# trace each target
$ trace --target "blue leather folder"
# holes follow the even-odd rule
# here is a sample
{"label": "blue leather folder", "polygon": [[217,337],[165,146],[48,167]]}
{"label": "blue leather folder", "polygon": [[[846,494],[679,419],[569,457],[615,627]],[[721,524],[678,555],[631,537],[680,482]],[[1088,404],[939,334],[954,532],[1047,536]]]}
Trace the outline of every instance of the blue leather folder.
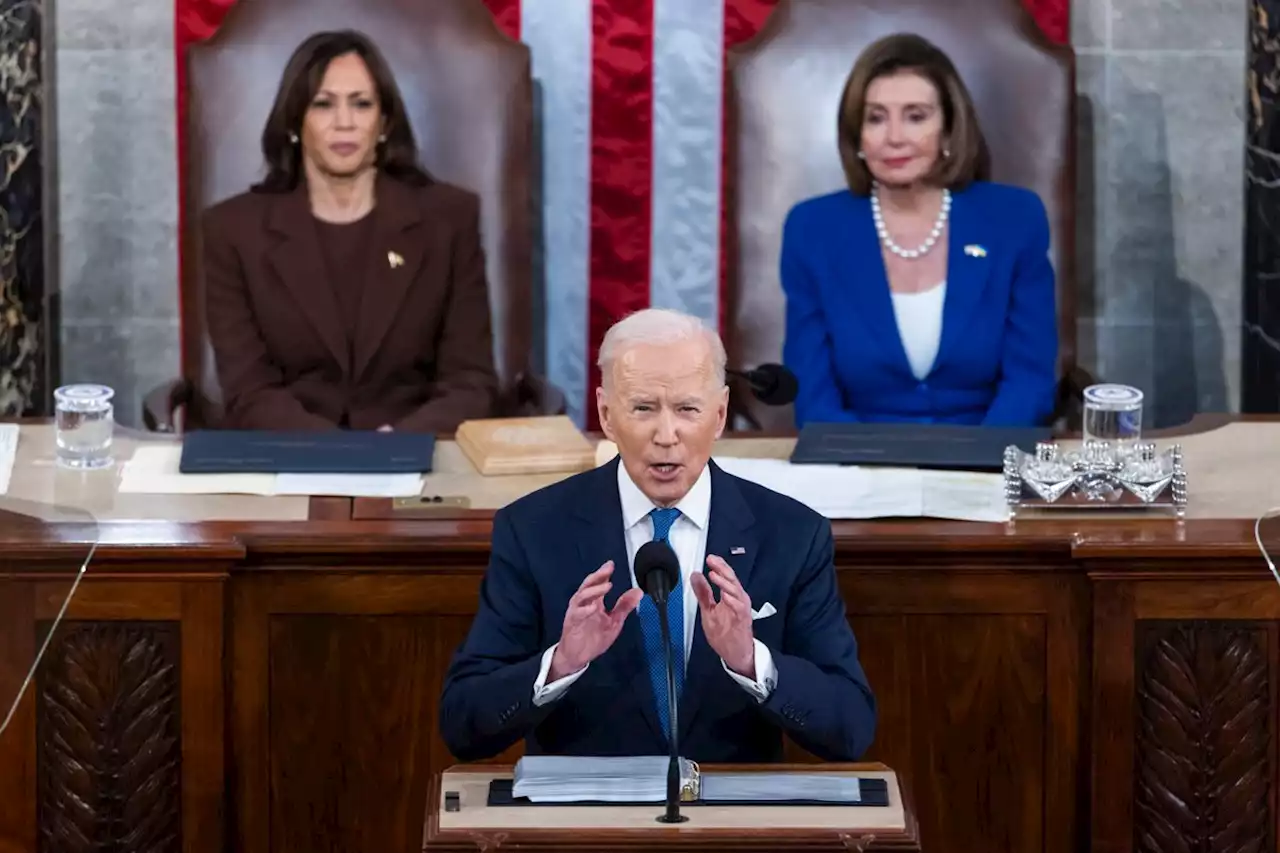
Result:
{"label": "blue leather folder", "polygon": [[202,430],[184,435],[180,467],[182,473],[290,473],[353,474],[427,473],[432,470],[435,439],[433,434],[359,431],[310,432],[223,430]]}
{"label": "blue leather folder", "polygon": [[882,423],[809,423],[802,428],[790,460],[794,464],[835,464],[891,466],[946,470],[1002,471],[1005,448],[1014,445],[1027,452],[1034,452],[1036,442],[1052,440],[1052,431],[1050,427],[1004,428],[943,424]]}

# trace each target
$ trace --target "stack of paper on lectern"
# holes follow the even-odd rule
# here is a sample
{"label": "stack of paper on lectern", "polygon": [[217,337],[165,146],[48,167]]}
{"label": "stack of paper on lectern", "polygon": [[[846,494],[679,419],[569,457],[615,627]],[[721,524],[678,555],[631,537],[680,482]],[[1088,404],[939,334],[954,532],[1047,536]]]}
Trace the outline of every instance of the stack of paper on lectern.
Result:
{"label": "stack of paper on lectern", "polygon": [[857,777],[828,773],[707,772],[702,775],[701,799],[705,802],[758,802],[801,801],[843,803],[861,803],[860,781]]}
{"label": "stack of paper on lectern", "polygon": [[[517,761],[510,795],[536,803],[608,802],[613,803],[660,803],[665,800],[668,756],[609,757],[527,756]],[[859,777],[838,773],[756,772],[701,772],[697,764],[681,758],[681,799],[711,803],[745,803],[794,802],[860,804],[863,799]]]}
{"label": "stack of paper on lectern", "polygon": [[[516,763],[513,779],[512,796],[537,803],[608,802],[632,803],[665,801],[667,770],[670,758],[663,756],[605,757],[549,756],[525,756]],[[696,765],[685,759],[680,759],[682,785],[693,784],[697,771]]]}

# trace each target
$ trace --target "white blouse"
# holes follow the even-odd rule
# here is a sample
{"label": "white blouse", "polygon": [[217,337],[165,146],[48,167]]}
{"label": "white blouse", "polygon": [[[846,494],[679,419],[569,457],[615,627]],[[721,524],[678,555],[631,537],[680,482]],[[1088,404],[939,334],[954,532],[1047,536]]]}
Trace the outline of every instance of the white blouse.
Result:
{"label": "white blouse", "polygon": [[917,380],[923,380],[930,372],[936,359],[941,339],[943,309],[947,284],[945,280],[937,286],[926,291],[915,293],[891,293],[894,310],[900,336],[913,374]]}

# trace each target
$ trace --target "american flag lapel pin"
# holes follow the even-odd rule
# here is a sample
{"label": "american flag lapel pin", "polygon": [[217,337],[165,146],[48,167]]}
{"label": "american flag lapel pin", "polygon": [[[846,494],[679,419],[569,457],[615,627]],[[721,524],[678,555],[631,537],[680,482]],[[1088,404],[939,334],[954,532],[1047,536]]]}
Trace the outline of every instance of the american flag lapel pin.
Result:
{"label": "american flag lapel pin", "polygon": [[740,555],[745,554],[745,547],[741,546],[732,546],[730,549],[730,555]]}

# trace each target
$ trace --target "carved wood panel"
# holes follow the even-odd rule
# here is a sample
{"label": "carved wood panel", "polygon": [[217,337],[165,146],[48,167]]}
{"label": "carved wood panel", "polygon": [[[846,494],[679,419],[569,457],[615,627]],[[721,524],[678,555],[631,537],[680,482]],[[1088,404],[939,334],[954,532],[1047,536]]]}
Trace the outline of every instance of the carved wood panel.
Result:
{"label": "carved wood panel", "polygon": [[39,675],[37,713],[37,819],[41,853],[177,853],[181,852],[180,775],[179,633],[177,623],[65,623],[52,644]]}
{"label": "carved wood panel", "polygon": [[1140,853],[1249,853],[1273,849],[1270,799],[1271,761],[1271,703],[1268,631],[1257,623],[1219,621],[1211,622],[1142,622],[1136,642],[1137,708],[1134,779],[1134,849]]}

